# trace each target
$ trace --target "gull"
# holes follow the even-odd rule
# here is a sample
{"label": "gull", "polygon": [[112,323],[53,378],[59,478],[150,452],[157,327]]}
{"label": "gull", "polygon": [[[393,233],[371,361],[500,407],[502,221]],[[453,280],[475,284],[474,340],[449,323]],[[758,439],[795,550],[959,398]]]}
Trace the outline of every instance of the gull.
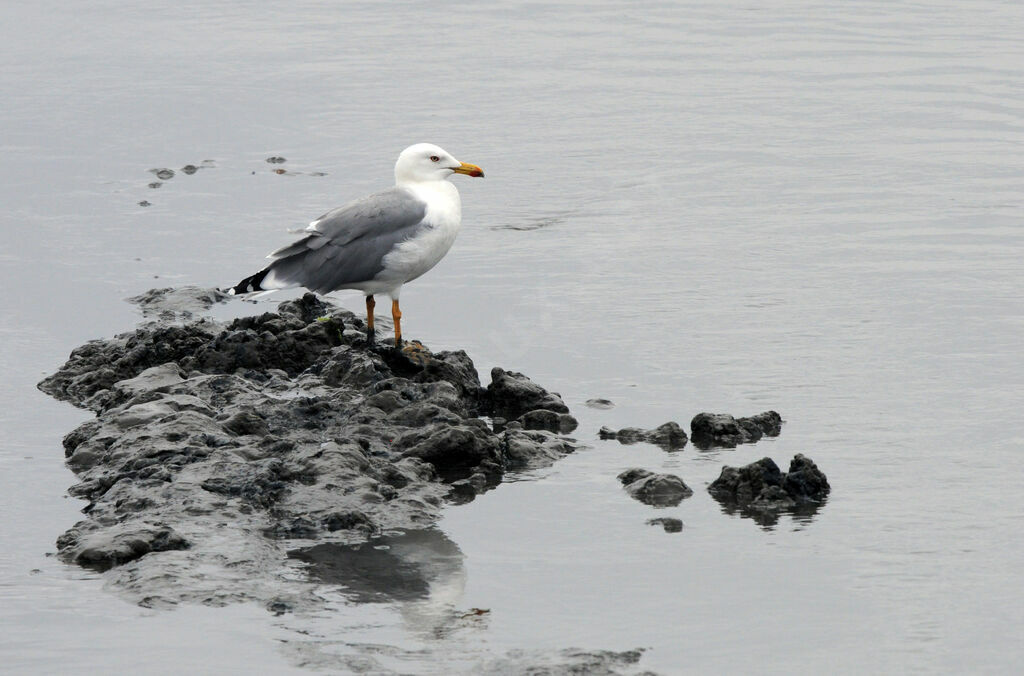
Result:
{"label": "gull", "polygon": [[401,347],[401,316],[399,297],[402,286],[429,271],[445,256],[453,244],[461,225],[461,203],[458,189],[448,180],[454,173],[483,178],[484,173],[480,167],[459,161],[441,147],[428,143],[411,145],[401,152],[395,165],[395,186],[329,211],[309,224],[298,241],[277,250],[267,256],[272,262],[260,271],[242,280],[228,291],[232,294],[255,297],[281,289],[304,287],[315,293],[323,294],[342,289],[357,289],[365,293],[367,316],[367,342],[374,344],[374,295],[385,294],[391,298],[396,349]]}

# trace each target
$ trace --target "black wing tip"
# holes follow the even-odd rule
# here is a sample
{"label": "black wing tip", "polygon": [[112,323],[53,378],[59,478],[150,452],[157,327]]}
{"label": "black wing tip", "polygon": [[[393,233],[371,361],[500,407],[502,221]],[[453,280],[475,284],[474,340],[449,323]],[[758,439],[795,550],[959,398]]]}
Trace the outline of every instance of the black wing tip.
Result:
{"label": "black wing tip", "polygon": [[261,284],[271,268],[267,267],[253,275],[246,277],[227,292],[233,295],[241,295],[264,290]]}

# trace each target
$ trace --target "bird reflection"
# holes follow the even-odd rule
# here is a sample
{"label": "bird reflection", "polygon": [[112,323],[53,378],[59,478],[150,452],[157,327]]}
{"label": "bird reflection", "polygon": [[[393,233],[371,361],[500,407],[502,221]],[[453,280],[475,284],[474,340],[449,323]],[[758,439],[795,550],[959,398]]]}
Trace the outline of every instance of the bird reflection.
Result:
{"label": "bird reflection", "polygon": [[469,613],[458,610],[466,582],[464,556],[459,547],[437,528],[418,530],[395,530],[357,545],[323,544],[290,552],[288,557],[308,564],[307,574],[311,580],[329,585],[339,585],[346,600],[356,603],[397,603],[404,619],[411,629],[441,637],[462,624],[461,620]]}

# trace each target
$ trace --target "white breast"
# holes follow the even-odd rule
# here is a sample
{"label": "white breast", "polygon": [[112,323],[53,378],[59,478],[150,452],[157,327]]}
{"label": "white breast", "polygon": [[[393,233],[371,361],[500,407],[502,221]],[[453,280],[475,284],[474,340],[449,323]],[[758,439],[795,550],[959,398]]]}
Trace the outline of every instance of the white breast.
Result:
{"label": "white breast", "polygon": [[446,254],[454,243],[461,224],[461,203],[456,186],[445,180],[409,184],[405,185],[427,204],[424,225],[415,236],[396,246],[383,260],[384,268],[376,277],[374,281],[400,285],[417,278],[435,266]]}

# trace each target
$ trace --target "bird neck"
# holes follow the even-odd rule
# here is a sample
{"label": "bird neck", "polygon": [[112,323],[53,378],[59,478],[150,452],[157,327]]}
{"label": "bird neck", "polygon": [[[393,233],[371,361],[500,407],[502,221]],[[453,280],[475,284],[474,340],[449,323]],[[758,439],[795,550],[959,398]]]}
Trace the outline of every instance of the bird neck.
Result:
{"label": "bird neck", "polygon": [[397,187],[403,188],[412,192],[425,201],[429,202],[452,201],[458,203],[460,200],[459,193],[455,185],[445,179],[431,180],[419,181],[409,180],[399,181],[396,183]]}
{"label": "bird neck", "polygon": [[429,216],[448,222],[449,221],[458,223],[461,218],[461,202],[459,193],[455,185],[446,180],[431,180],[427,181],[412,181],[402,182],[397,185],[411,192],[419,199],[426,203]]}

